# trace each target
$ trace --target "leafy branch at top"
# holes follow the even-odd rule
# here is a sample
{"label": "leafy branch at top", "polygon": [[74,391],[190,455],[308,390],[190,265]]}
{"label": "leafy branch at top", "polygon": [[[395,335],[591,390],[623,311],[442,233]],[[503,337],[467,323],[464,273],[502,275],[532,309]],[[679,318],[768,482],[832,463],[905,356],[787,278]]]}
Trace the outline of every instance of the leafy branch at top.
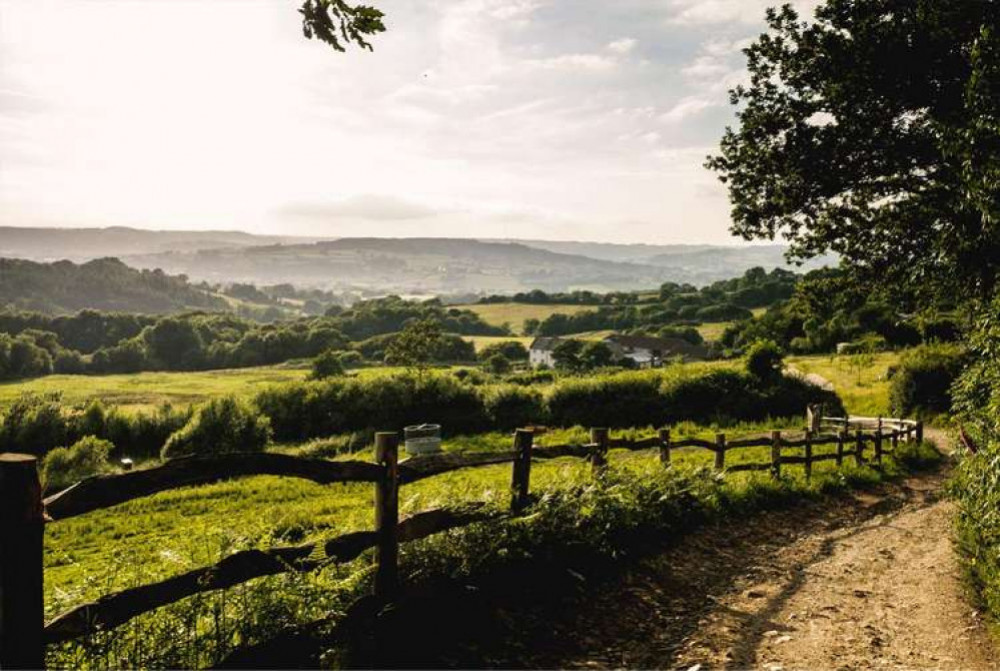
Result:
{"label": "leafy branch at top", "polygon": [[385,31],[383,12],[369,5],[352,5],[342,0],[305,0],[299,10],[303,17],[303,32],[306,38],[311,39],[316,38],[325,42],[341,53],[346,51],[346,46],[352,43],[369,51],[373,49],[367,38]]}

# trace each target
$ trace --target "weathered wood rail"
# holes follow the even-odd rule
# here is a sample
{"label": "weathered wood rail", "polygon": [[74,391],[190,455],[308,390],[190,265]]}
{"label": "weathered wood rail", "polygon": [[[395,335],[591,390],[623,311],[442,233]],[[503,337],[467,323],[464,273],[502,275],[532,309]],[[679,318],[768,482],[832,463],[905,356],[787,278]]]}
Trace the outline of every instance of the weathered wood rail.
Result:
{"label": "weathered wood rail", "polygon": [[[347,563],[374,549],[374,596],[390,602],[399,591],[398,545],[452,529],[519,515],[530,507],[530,478],[532,461],[566,457],[586,458],[597,476],[607,467],[609,450],[657,450],[662,466],[670,468],[674,450],[695,448],[714,452],[713,468],[727,472],[767,471],[779,478],[783,466],[802,465],[810,478],[813,464],[832,460],[839,466],[850,456],[859,465],[869,462],[864,453],[870,443],[875,464],[902,441],[923,440],[922,423],[905,419],[854,417],[845,418],[811,417],[812,426],[799,438],[789,438],[774,430],[769,436],[729,440],[720,432],[713,441],[695,438],[674,440],[666,427],[650,438],[612,438],[608,429],[594,428],[587,444],[534,445],[534,430],[516,430],[511,451],[441,453],[398,461],[398,434],[376,433],[375,462],[331,461],[276,454],[236,454],[176,459],[154,468],[86,479],[43,500],[34,456],[0,453],[0,668],[42,668],[45,646],[114,628],[140,615],[198,593],[228,588],[261,577],[294,571],[310,571],[331,562]],[[374,530],[348,533],[311,544],[236,552],[217,563],[145,585],[115,592],[67,611],[44,623],[42,537],[44,524],[106,508],[166,490],[252,475],[274,475],[302,478],[321,484],[353,482],[374,484]],[[454,470],[512,463],[510,512],[475,504],[425,511],[400,520],[398,510],[399,487]],[[726,464],[726,455],[740,449],[770,447],[769,461]],[[833,453],[815,454],[814,447],[836,445]],[[799,455],[788,452],[802,447]]]}

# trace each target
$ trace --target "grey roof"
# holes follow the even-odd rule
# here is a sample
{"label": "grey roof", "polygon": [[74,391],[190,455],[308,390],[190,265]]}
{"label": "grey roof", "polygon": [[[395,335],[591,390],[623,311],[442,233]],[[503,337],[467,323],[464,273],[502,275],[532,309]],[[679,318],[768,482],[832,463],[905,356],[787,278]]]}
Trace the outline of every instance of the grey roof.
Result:
{"label": "grey roof", "polygon": [[535,338],[530,345],[529,349],[539,351],[553,351],[563,340],[562,338],[554,337],[540,337]]}
{"label": "grey roof", "polygon": [[708,350],[702,346],[693,344],[679,338],[663,338],[647,336],[638,336],[615,334],[605,338],[605,341],[629,349],[640,349],[659,352],[664,357],[680,355],[690,359],[706,359],[710,356]]}

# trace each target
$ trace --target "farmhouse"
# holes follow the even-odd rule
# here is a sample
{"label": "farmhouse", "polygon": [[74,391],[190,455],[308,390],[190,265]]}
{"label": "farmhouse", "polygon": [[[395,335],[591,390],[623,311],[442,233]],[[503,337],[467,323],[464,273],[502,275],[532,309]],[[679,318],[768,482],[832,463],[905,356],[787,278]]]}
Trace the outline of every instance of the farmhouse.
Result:
{"label": "farmhouse", "polygon": [[543,365],[550,367],[555,367],[555,361],[553,357],[553,352],[558,345],[562,342],[562,339],[557,337],[536,337],[529,346],[529,362],[532,367],[537,367]]}
{"label": "farmhouse", "polygon": [[641,367],[660,367],[665,360],[678,358],[684,361],[702,361],[710,357],[707,349],[699,345],[695,345],[679,338],[664,338],[615,334],[604,339],[604,343],[608,345],[617,359],[629,358]]}

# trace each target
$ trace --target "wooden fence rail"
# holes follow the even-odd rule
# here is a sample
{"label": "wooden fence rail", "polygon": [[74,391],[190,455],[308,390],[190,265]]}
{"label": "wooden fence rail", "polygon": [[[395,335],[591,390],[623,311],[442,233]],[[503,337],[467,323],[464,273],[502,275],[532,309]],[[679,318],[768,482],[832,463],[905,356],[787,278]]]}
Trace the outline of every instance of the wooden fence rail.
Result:
{"label": "wooden fence rail", "polygon": [[[262,576],[315,569],[329,562],[349,562],[374,549],[375,562],[374,593],[377,600],[390,601],[400,592],[399,545],[448,530],[524,513],[531,506],[531,461],[565,457],[587,458],[597,478],[607,469],[609,449],[657,450],[662,466],[670,469],[674,450],[692,448],[714,452],[713,467],[729,473],[767,471],[779,478],[784,465],[803,465],[806,478],[811,477],[813,464],[832,460],[840,467],[849,446],[857,464],[865,463],[864,444],[872,444],[875,463],[902,441],[923,440],[922,423],[894,418],[820,418],[816,430],[807,429],[802,438],[789,439],[776,430],[770,436],[730,440],[721,432],[711,441],[694,438],[673,439],[667,427],[648,438],[613,438],[605,428],[592,428],[589,444],[534,445],[535,431],[526,428],[515,431],[510,451],[447,453],[399,460],[397,433],[376,433],[374,462],[330,461],[264,453],[175,459],[155,468],[88,479],[42,500],[35,457],[5,453],[0,459],[0,668],[42,668],[45,644],[62,642],[118,626],[138,616],[195,594],[231,587]],[[112,593],[61,614],[46,625],[44,621],[42,533],[44,523],[69,518],[170,489],[250,475],[277,475],[307,479],[321,484],[353,482],[374,483],[374,530],[348,533],[313,544],[236,552],[217,563],[156,582]],[[399,520],[399,487],[453,470],[512,463],[510,514],[477,504],[430,510]],[[736,449],[770,447],[770,461],[726,464],[726,455]],[[814,447],[835,444],[835,453],[815,454]],[[802,447],[801,455],[788,453]],[[822,432],[823,425],[837,430]]]}

